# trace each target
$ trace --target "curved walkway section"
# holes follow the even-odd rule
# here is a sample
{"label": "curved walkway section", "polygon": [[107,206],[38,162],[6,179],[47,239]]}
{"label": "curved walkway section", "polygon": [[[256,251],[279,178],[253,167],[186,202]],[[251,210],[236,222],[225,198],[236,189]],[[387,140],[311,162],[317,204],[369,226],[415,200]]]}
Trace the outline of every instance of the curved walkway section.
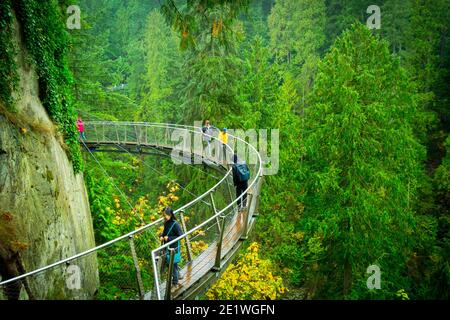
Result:
{"label": "curved walkway section", "polygon": [[[158,239],[164,222],[162,218],[149,223],[138,229],[91,249],[12,279],[1,279],[0,290],[19,290],[22,299],[85,299],[94,297],[98,299],[194,299],[204,293],[216,280],[234,258],[253,227],[257,213],[263,173],[261,158],[255,147],[240,138],[229,135],[228,145],[223,146],[215,135],[207,136],[197,127],[169,124],[93,121],[85,123],[86,140],[81,142],[84,150],[92,154],[96,152],[125,152],[168,156],[176,165],[206,166],[217,170],[223,174],[217,183],[204,193],[174,211],[185,233],[180,237],[162,246]],[[247,159],[256,159],[255,163],[249,163],[251,177],[247,191],[247,208],[242,211],[237,211],[237,204],[240,199],[236,198],[232,182],[230,160],[238,143],[245,148]],[[180,263],[181,277],[179,286],[172,288],[169,275],[172,271],[171,262],[175,254],[168,247],[179,240],[181,245],[182,259]],[[97,266],[98,273],[94,277],[83,274],[83,267],[87,264]],[[93,287],[98,288],[96,292],[85,292],[82,287]],[[89,279],[97,279],[95,284],[83,282]],[[211,140],[209,148],[205,144],[205,137]]]}

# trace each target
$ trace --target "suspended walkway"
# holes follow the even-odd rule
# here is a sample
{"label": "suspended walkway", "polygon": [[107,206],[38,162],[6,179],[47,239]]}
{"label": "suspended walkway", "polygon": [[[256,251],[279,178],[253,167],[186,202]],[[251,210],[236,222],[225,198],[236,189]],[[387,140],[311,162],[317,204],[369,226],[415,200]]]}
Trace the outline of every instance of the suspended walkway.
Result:
{"label": "suspended walkway", "polygon": [[[230,135],[225,151],[215,135],[208,136],[211,140],[210,149],[203,150],[203,134],[200,128],[173,124],[90,121],[85,123],[86,140],[81,142],[84,151],[90,154],[101,165],[94,155],[99,152],[129,153],[167,157],[175,164],[192,166],[207,175],[217,178],[217,182],[200,195],[196,195],[180,185],[193,199],[176,209],[175,214],[183,230],[183,235],[162,246],[157,237],[162,231],[164,222],[162,218],[152,221],[147,221],[138,229],[96,247],[11,279],[3,279],[0,283],[0,291],[20,290],[20,298],[49,299],[150,299],[154,300],[171,299],[196,299],[206,292],[236,256],[252,229],[258,214],[258,207],[263,175],[262,161],[258,151],[244,140]],[[242,151],[246,156],[251,173],[247,194],[247,207],[240,212],[237,207],[238,200],[235,195],[232,178],[231,159],[236,150]],[[181,242],[182,261],[180,265],[180,286],[172,287],[169,275],[172,271],[172,264],[165,261],[174,259],[174,251],[168,247],[177,241]],[[71,278],[78,269],[81,273],[80,286]],[[84,287],[95,288],[95,292],[85,292]],[[84,270],[95,270],[95,274],[86,275]],[[214,174],[221,173],[218,177],[204,170],[214,170]],[[150,168],[162,176],[161,169]],[[118,288],[120,292],[110,293]]]}

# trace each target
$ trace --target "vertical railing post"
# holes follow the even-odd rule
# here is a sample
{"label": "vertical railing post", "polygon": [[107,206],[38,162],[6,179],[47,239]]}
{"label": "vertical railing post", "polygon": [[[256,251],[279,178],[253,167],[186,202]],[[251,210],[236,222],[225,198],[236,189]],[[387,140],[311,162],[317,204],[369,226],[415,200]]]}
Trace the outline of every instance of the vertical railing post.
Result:
{"label": "vertical railing post", "polygon": [[[230,201],[232,202],[236,199],[233,199],[232,191],[231,190],[230,183],[227,181],[225,181],[227,185],[228,192],[230,197]],[[236,203],[234,206],[234,210],[236,210],[237,212],[236,207]]]}
{"label": "vertical railing post", "polygon": [[[188,259],[188,261],[192,261],[192,252],[189,236],[186,236],[185,239],[186,250]],[[182,230],[185,235],[187,232],[187,230],[185,222],[184,211],[180,211],[180,217],[182,226]]]}
{"label": "vertical railing post", "polygon": [[148,145],[148,127],[149,126],[145,125],[145,145]]}
{"label": "vertical railing post", "polygon": [[255,197],[258,199],[255,199],[254,210],[253,208],[252,216],[257,217],[259,214],[259,202],[261,189],[263,181],[263,176],[260,176],[258,181],[255,187]]}
{"label": "vertical railing post", "polygon": [[[217,215],[217,211],[218,212],[216,207],[213,195],[213,191],[211,191],[210,195],[212,207],[213,207],[213,214],[216,215]],[[221,232],[221,227],[219,221],[219,217],[216,217],[217,227],[218,225],[218,231]]]}
{"label": "vertical railing post", "polygon": [[217,245],[217,249],[215,263],[213,269],[215,271],[220,271],[221,267],[221,258],[223,242],[224,233],[225,225],[225,216],[223,215],[220,217],[221,221],[221,230],[219,239]]}
{"label": "vertical railing post", "polygon": [[[250,206],[253,199],[253,194],[251,193],[247,193],[247,209],[243,211],[243,217],[244,223],[242,235],[241,234],[240,240],[246,240],[248,237],[248,228],[249,222],[251,218],[250,213]],[[242,203],[243,201],[243,196],[241,199]]]}
{"label": "vertical railing post", "polygon": [[115,128],[117,140],[117,143],[120,144],[119,131],[118,133],[119,129],[118,131],[118,126],[116,123],[114,126]]}
{"label": "vertical railing post", "polygon": [[141,143],[141,141],[140,126],[138,125],[134,125],[136,138],[136,144],[138,147]]}
{"label": "vertical railing post", "polygon": [[105,142],[107,141],[105,135],[105,131],[106,125],[107,124],[103,123],[102,128],[103,129],[102,132],[102,141]]}
{"label": "vertical railing post", "polygon": [[127,142],[127,126],[125,123],[124,128],[125,128],[124,133],[124,144],[128,143]]}
{"label": "vertical railing post", "polygon": [[94,129],[97,142],[98,143],[99,142],[98,135],[97,126],[98,125],[94,124]]}
{"label": "vertical railing post", "polygon": [[154,130],[152,130],[155,141],[156,148],[157,147],[159,147],[159,145],[158,141],[155,127],[152,126],[152,129]]}
{"label": "vertical railing post", "polygon": [[165,300],[169,300],[171,299],[171,295],[172,277],[174,269],[174,263],[175,249],[172,248],[168,248],[170,255],[169,264],[167,282],[166,280],[166,285]]}
{"label": "vertical railing post", "polygon": [[168,142],[169,140],[169,129],[167,125],[166,124],[165,139],[165,146],[166,148],[169,144]]}
{"label": "vertical railing post", "polygon": [[[158,299],[158,292],[157,292],[159,289],[158,281],[157,272],[154,272],[155,276],[155,280],[154,278],[155,283],[154,287],[151,293],[151,297],[153,301],[153,297],[157,297]],[[156,270],[160,270],[161,262],[162,260],[160,256],[158,256],[154,259],[156,260],[155,265],[156,266],[155,268]]]}
{"label": "vertical railing post", "polygon": [[135,248],[134,239],[132,234],[131,236],[129,236],[130,247],[134,264],[136,271],[136,275],[140,299],[143,300],[144,298],[145,293],[142,280],[141,273],[137,256]]}
{"label": "vertical railing post", "polygon": [[160,255],[155,256],[155,252],[153,250],[151,254],[152,256],[152,261],[154,277],[154,290],[156,293],[157,300],[161,300],[161,296],[160,289],[158,272],[159,268],[158,266],[161,260]]}

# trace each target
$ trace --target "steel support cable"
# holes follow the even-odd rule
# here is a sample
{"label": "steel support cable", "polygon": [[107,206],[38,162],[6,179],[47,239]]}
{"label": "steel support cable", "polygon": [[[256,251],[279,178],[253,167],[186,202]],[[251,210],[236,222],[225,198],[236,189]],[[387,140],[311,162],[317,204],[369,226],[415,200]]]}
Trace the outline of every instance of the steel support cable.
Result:
{"label": "steel support cable", "polygon": [[[238,198],[233,201],[220,211],[216,213],[216,214],[192,229],[183,235],[176,238],[168,242],[156,249],[152,251],[155,279],[159,278],[158,277],[158,271],[156,268],[156,254],[160,251],[178,241],[189,236],[190,235],[221,215],[233,206],[239,199],[243,199],[244,195],[252,189],[256,183],[258,183],[260,178],[263,174],[262,161],[261,157],[255,147],[243,140],[237,137],[234,137],[235,139],[247,144],[256,154],[258,158],[258,169],[256,173],[255,179],[250,183],[248,187]],[[156,291],[159,301],[161,298],[160,287],[158,281],[155,282],[156,287]],[[227,176],[224,178],[228,178],[228,174]]]}
{"label": "steel support cable", "polygon": [[[129,201],[127,197],[114,182],[113,178],[109,175],[108,174],[104,168],[90,150],[84,142],[85,141],[81,140],[84,146],[100,167],[103,171],[105,175],[111,179],[113,184],[118,191],[122,194],[133,213],[137,216],[142,224],[146,224],[144,220],[141,217],[134,209],[134,208]],[[151,231],[150,233],[157,242],[159,241],[159,240]]]}
{"label": "steel support cable", "polygon": [[[197,198],[199,197],[199,196],[190,191],[175,180],[170,180],[173,182],[185,191],[189,193],[191,195]],[[146,166],[151,169],[158,174],[165,177],[168,177],[168,175],[161,172],[148,164],[144,162],[144,165],[148,165]],[[126,152],[128,152],[131,156],[131,153],[124,148],[118,144],[115,144]],[[210,206],[210,204],[203,200],[199,200],[201,201],[207,205]]]}
{"label": "steel support cable", "polygon": [[[222,179],[218,177],[201,169],[197,166],[195,164],[187,163],[183,163],[193,167],[194,169],[198,170],[208,176],[217,180],[218,180]],[[158,154],[163,156],[170,157],[170,155],[159,150],[159,149],[149,145],[144,146],[152,149],[158,153]],[[120,146],[121,148],[120,144],[115,144],[116,146]],[[124,149],[126,151],[130,154],[131,154],[128,150]]]}
{"label": "steel support cable", "polygon": [[[164,220],[161,218],[149,224],[139,228],[124,235],[118,237],[103,244],[59,261],[46,266],[27,273],[21,275],[17,277],[0,282],[0,285],[5,285],[21,279],[35,275],[70,262],[88,255],[94,252],[98,252],[100,250],[108,248],[113,245],[125,239],[132,237],[137,234],[142,233],[151,227],[155,227],[157,224],[161,224]],[[196,199],[184,205],[180,208],[175,211],[175,213],[179,212],[193,205],[197,201],[201,200],[209,194],[219,186],[231,173],[231,169],[229,169],[226,175],[212,188],[207,192]],[[108,177],[107,171],[103,168],[96,158],[92,153],[88,147],[83,143],[89,151],[91,155],[97,162],[103,170]],[[155,268],[154,254],[156,250],[152,251],[152,263]],[[187,233],[192,233],[193,230],[191,230]],[[211,218],[206,220],[210,221],[211,221]],[[117,190],[122,193],[120,189]],[[197,227],[193,229],[199,229]],[[155,236],[152,234],[153,238]],[[204,222],[202,225],[206,223]]]}
{"label": "steel support cable", "polygon": [[[216,225],[220,225],[218,221],[215,222],[207,228],[206,229],[204,232],[206,233],[208,231],[213,227],[218,226]],[[198,237],[200,236],[204,236],[200,234],[200,233],[196,235],[191,238],[188,239],[191,241],[192,241]]]}
{"label": "steel support cable", "polygon": [[[195,169],[208,176],[217,180],[220,180],[221,178],[214,175],[210,173],[205,171],[200,168],[195,164],[189,163],[183,163],[189,166],[191,166]],[[155,151],[159,154],[163,156],[170,157],[168,154],[163,152],[157,148],[153,146],[149,145],[145,145],[145,147],[147,147]],[[124,149],[120,144],[114,144],[117,146],[121,147],[122,149],[130,154],[131,154],[128,150]]]}
{"label": "steel support cable", "polygon": [[[240,213],[235,211],[238,211],[234,208],[235,209],[230,210],[230,212],[224,215],[222,215],[226,218],[228,218],[230,215],[238,213],[236,214]],[[220,223],[219,221],[215,221],[213,224],[206,228],[205,232],[210,230],[211,228],[215,226],[220,225]],[[200,234],[198,234],[188,239],[191,241],[200,236]],[[228,231],[227,235],[231,232],[229,231]]]}
{"label": "steel support cable", "polygon": [[[207,175],[217,180],[218,180],[222,179],[205,171],[199,168],[194,164],[188,163],[187,165],[193,166],[196,170],[198,170]],[[85,114],[89,116],[91,116],[99,120],[99,121],[103,121],[104,120],[88,112],[83,110],[77,109],[77,111],[78,111]],[[166,153],[162,152],[158,149],[152,146],[148,145],[145,146],[148,147],[156,151],[160,154],[165,156],[169,156]]]}
{"label": "steel support cable", "polygon": [[[214,175],[203,170],[194,164],[190,163],[184,163],[203,173],[210,177],[211,177],[217,180],[218,180],[222,179]],[[171,156],[167,154],[152,146],[148,145],[145,146],[148,147],[154,150],[159,153],[159,154],[167,157]]]}
{"label": "steel support cable", "polygon": [[139,217],[141,223],[145,224],[145,221],[135,212],[134,208],[130,202],[129,202],[128,198],[118,186],[114,183],[114,179],[110,176],[101,164],[88,147],[83,140],[81,140],[84,146],[88,151],[90,155],[91,155],[107,177],[111,179],[113,185],[118,191],[125,199],[130,208],[135,214],[135,215]]}
{"label": "steel support cable", "polygon": [[[176,181],[171,180],[174,182],[181,188],[185,191],[189,193],[191,195],[197,198],[199,197],[199,196],[193,193]],[[164,174],[158,170],[148,164],[144,162],[144,164],[148,166],[151,169],[158,174],[162,176],[167,176],[167,174]],[[123,150],[127,153],[131,155],[132,155],[129,151],[124,148],[119,144],[115,144],[115,145]],[[207,205],[210,206],[212,205],[203,200],[199,200],[201,201]],[[167,154],[160,152],[163,154],[165,155]],[[159,152],[159,150],[155,149],[156,150]],[[85,146],[86,148],[86,145]]]}
{"label": "steel support cable", "polygon": [[[187,192],[191,195],[197,198],[199,196],[193,193],[176,181],[174,181],[178,186]],[[164,174],[160,171],[151,166],[145,162],[144,163],[145,165],[158,174],[162,176],[166,176],[167,178],[167,174]],[[118,147],[130,155],[132,155],[130,152],[119,144],[114,144]],[[151,147],[152,148],[156,150],[158,152],[162,154],[167,156],[168,155],[155,148]],[[210,206],[212,205],[203,200],[199,200],[201,201],[207,205]],[[92,153],[87,147],[84,143],[84,140],[83,143],[90,153],[92,154]],[[206,230],[209,230],[212,226],[211,226]],[[191,239],[194,239],[198,236],[196,236]],[[216,223],[212,225],[214,226],[215,225],[218,223]],[[202,172],[204,171],[202,170],[201,170]]]}

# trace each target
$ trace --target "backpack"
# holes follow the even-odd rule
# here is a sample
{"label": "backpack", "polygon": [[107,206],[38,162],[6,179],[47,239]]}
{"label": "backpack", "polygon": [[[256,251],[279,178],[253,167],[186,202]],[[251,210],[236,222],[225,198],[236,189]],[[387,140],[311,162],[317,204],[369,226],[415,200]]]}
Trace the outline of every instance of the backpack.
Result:
{"label": "backpack", "polygon": [[[180,245],[180,241],[177,242],[178,246],[175,252],[174,259],[174,263],[178,263],[181,262],[181,254]],[[170,251],[168,247],[166,250],[165,261],[166,259],[166,264],[169,264],[170,262]],[[169,235],[173,227],[177,222],[173,222],[173,223],[167,234],[167,236]]]}
{"label": "backpack", "polygon": [[241,182],[248,181],[250,178],[250,172],[248,167],[247,164],[243,163],[239,164],[235,164],[236,171],[238,180]]}

